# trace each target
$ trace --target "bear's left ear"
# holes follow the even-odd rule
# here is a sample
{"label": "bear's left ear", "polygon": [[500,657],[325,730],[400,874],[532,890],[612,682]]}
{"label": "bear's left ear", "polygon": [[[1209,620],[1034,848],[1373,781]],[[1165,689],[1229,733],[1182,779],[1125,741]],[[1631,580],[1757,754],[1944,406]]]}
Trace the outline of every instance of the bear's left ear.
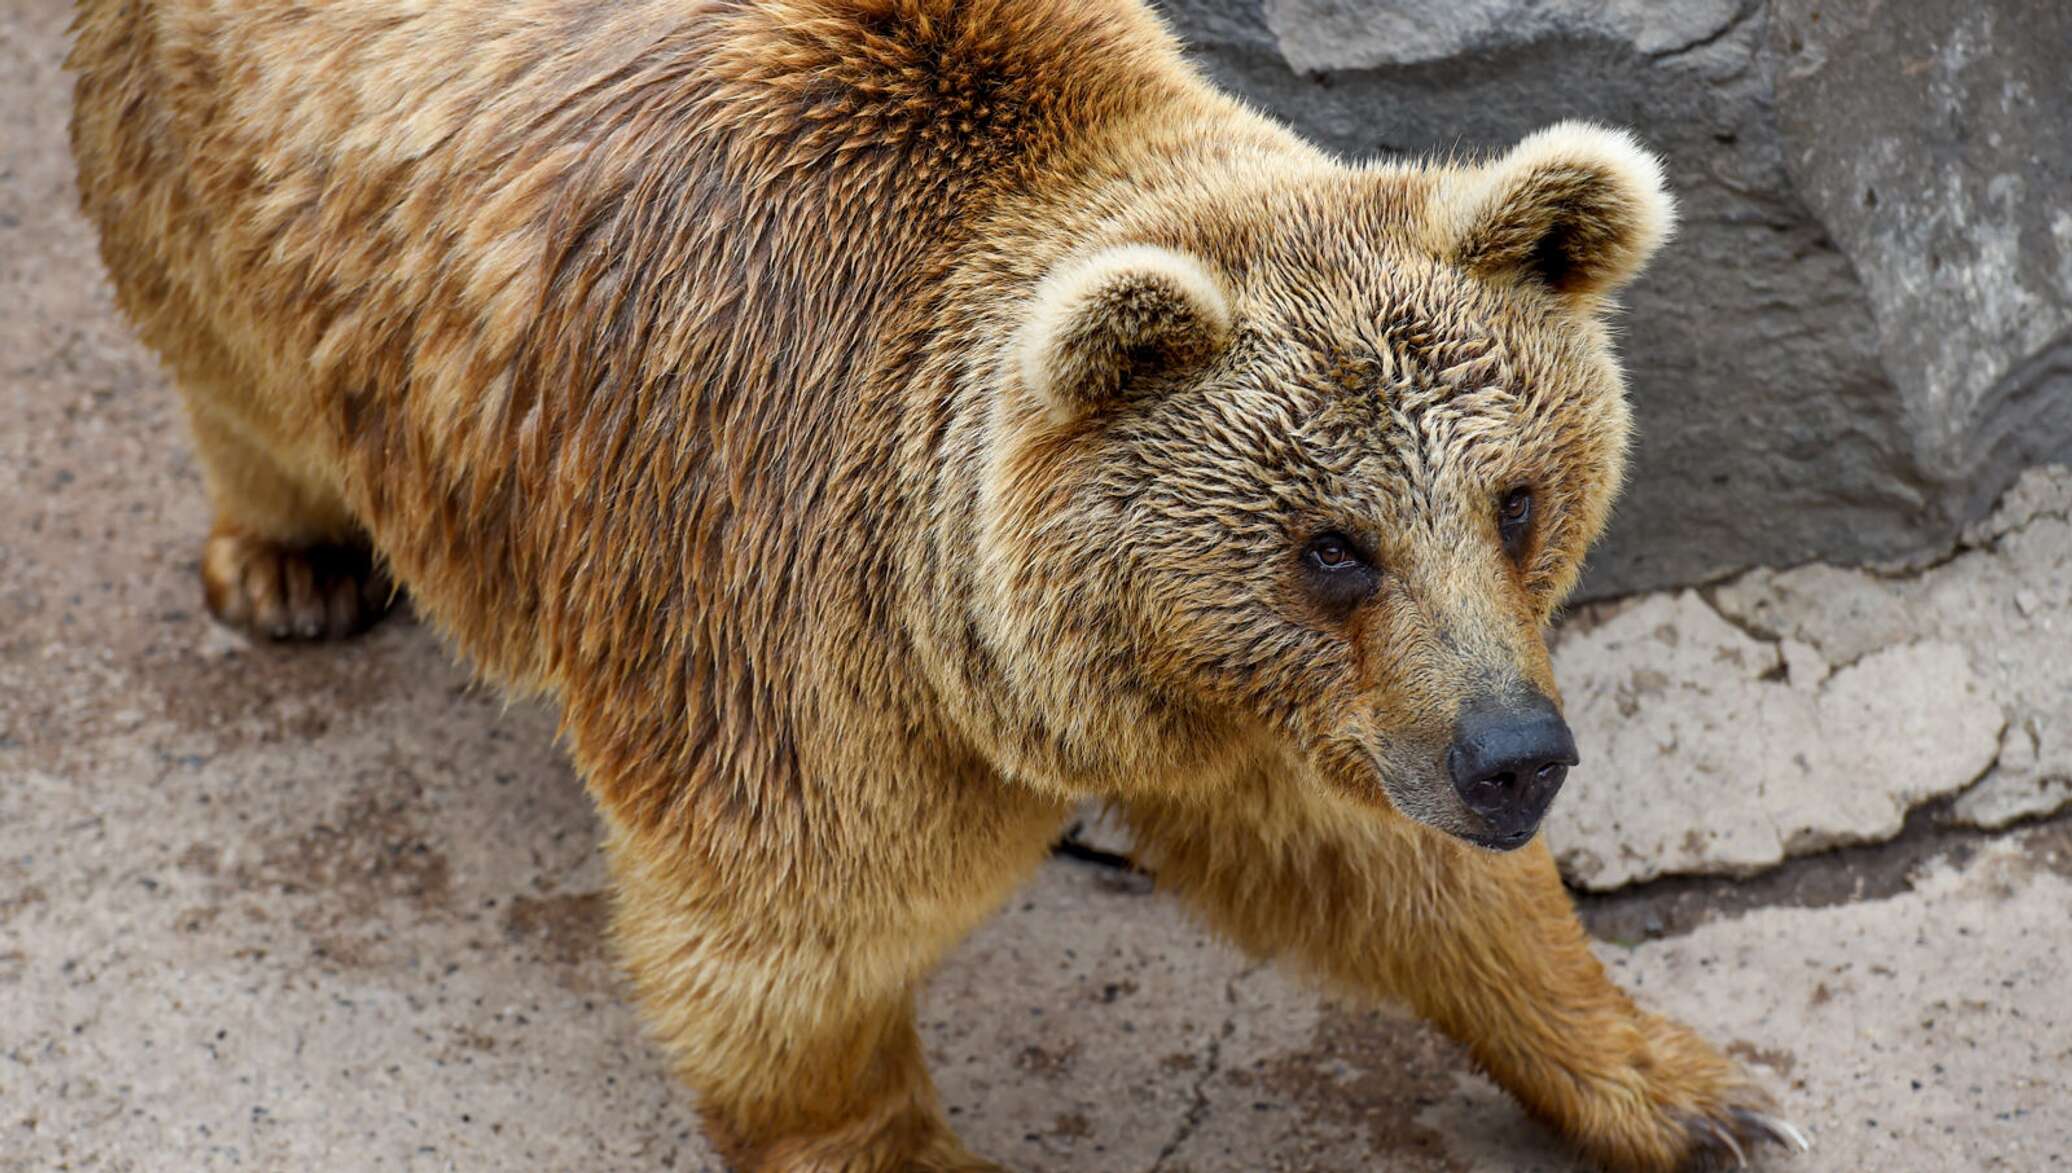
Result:
{"label": "bear's left ear", "polygon": [[1019,339],[1017,358],[1023,382],[1061,421],[1077,418],[1120,397],[1131,378],[1200,365],[1221,349],[1230,334],[1231,314],[1224,291],[1199,259],[1151,245],[1124,245],[1061,264],[1039,284]]}
{"label": "bear's left ear", "polygon": [[1433,199],[1433,218],[1444,252],[1460,267],[1489,276],[1538,281],[1577,309],[1594,310],[1601,299],[1634,278],[1673,230],[1674,202],[1664,186],[1660,161],[1629,134],[1580,122],[1563,122],[1528,136],[1498,161],[1442,182]]}

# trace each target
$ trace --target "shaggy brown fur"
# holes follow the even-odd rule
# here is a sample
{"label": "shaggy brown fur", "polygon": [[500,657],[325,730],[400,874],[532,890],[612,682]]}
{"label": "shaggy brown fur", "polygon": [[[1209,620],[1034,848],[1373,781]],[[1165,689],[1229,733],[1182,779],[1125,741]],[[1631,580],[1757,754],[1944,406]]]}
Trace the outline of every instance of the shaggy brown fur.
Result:
{"label": "shaggy brown fur", "polygon": [[[558,698],[575,758],[603,811],[620,894],[615,931],[652,1021],[696,1091],[713,1140],[743,1169],[983,1169],[944,1126],[921,1056],[909,999],[934,962],[1036,866],[1072,801],[1102,797],[1129,816],[1161,878],[1246,949],[1291,960],[1361,995],[1405,997],[1460,1040],[1533,1111],[1607,1166],[1677,1168],[1776,1132],[1758,1091],[1686,1029],[1634,1009],[1591,957],[1542,846],[1500,856],[1458,841],[1476,828],[1441,765],[1457,711],[1471,693],[1552,683],[1539,631],[1602,525],[1620,477],[1628,414],[1599,311],[1663,238],[1669,213],[1652,160],[1611,132],[1559,127],[1489,165],[1346,166],[1207,88],[1138,0],[448,0],[434,4],[86,0],[73,59],[80,184],[123,306],[180,384],[220,519],[202,568],[213,611],[277,636],[344,634],[385,602],[368,549],[486,674]],[[1302,552],[1321,531],[1345,534],[1375,568],[1358,594],[1318,588]],[[1531,535],[1507,554],[1493,503],[1519,485],[1536,494]]]}

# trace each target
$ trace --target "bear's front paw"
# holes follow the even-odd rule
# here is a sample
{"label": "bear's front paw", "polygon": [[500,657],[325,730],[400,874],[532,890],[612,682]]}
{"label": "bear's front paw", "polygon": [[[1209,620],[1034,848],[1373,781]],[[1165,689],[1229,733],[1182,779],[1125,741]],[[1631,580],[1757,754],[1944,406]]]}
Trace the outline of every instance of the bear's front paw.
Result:
{"label": "bear's front paw", "polygon": [[1679,1170],[1746,1169],[1759,1152],[1775,1145],[1795,1154],[1809,1151],[1810,1144],[1797,1126],[1771,1112],[1769,1098],[1756,1090],[1749,1098],[1760,1104],[1725,1103],[1716,1112],[1689,1116],[1683,1127],[1687,1148]]}
{"label": "bear's front paw", "polygon": [[1767,1149],[1781,1148],[1793,1153],[1809,1151],[1808,1141],[1798,1128],[1777,1114],[1772,1097],[1698,1036],[1675,1023],[1658,1019],[1648,1024],[1645,1058],[1635,1064],[1619,1101],[1642,1109],[1637,1113],[1614,1110],[1599,1118],[1601,1130],[1577,1129],[1579,1141],[1609,1168],[1683,1173],[1751,1167]]}
{"label": "bear's front paw", "polygon": [[211,535],[204,548],[201,569],[206,604],[217,620],[264,638],[313,640],[345,638],[369,627],[388,610],[394,590],[366,547],[334,544],[287,546],[224,526]]}

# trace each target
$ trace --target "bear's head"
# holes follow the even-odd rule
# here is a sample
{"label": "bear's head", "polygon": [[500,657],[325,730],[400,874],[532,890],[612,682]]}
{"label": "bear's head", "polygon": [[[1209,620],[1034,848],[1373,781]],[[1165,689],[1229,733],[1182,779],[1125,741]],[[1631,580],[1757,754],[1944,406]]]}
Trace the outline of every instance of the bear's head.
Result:
{"label": "bear's head", "polygon": [[1636,274],[1669,232],[1673,211],[1656,160],[1622,133],[1567,123],[1538,133],[1487,165],[1270,168],[1236,166],[1165,179],[1143,208],[1119,208],[1034,280],[999,351],[978,580],[1031,736],[1048,742],[1021,767],[1097,793],[1213,786],[1218,768],[1264,742],[1337,791],[1492,848],[1527,843],[1577,752],[1560,714],[1542,631],[1604,524],[1622,476],[1630,419],[1605,320],[1613,293]]}

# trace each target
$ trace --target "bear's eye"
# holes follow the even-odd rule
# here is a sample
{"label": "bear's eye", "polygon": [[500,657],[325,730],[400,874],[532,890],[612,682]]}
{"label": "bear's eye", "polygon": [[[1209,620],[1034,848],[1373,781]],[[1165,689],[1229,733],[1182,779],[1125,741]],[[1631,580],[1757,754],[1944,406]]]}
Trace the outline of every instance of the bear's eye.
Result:
{"label": "bear's eye", "polygon": [[1498,503],[1497,518],[1500,539],[1506,552],[1514,561],[1522,557],[1530,534],[1534,503],[1533,494],[1529,488],[1519,487],[1510,490]]}
{"label": "bear's eye", "polygon": [[1313,568],[1329,573],[1342,573],[1359,569],[1367,565],[1351,541],[1342,534],[1327,533],[1312,540],[1307,548],[1306,559]]}
{"label": "bear's eye", "polygon": [[1359,545],[1342,532],[1326,532],[1311,539],[1302,549],[1302,560],[1309,591],[1329,614],[1344,617],[1376,591],[1380,578],[1372,563]]}

